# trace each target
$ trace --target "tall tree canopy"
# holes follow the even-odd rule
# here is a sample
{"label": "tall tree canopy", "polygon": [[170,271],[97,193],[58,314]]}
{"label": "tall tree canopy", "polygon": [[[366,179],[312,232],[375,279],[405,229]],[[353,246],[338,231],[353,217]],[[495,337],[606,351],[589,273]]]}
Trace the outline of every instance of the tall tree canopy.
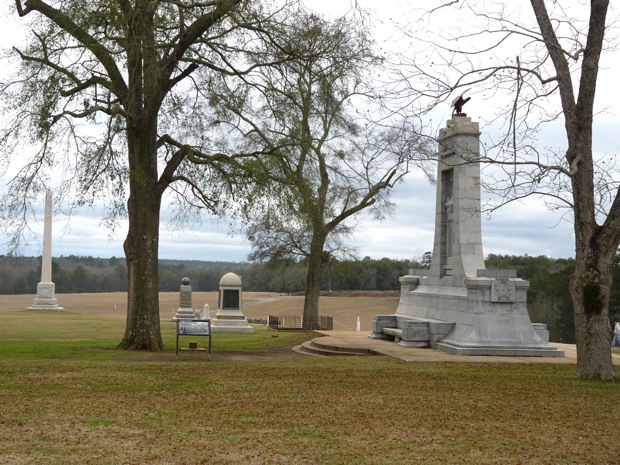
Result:
{"label": "tall tree canopy", "polygon": [[[170,201],[185,209],[216,208],[219,197],[217,180],[227,173],[221,166],[235,158],[222,152],[216,123],[209,101],[209,83],[214,74],[241,74],[235,54],[240,50],[249,50],[251,41],[267,33],[271,19],[259,11],[266,3],[219,0],[200,2],[181,0],[111,0],[76,1],[16,0],[15,9],[31,30],[29,38],[16,44],[12,51],[22,62],[18,75],[2,85],[0,98],[11,123],[3,129],[0,139],[4,163],[22,167],[11,180],[2,211],[4,220],[16,221],[39,191],[53,183],[80,204],[103,198],[111,202],[108,217],[111,222],[127,214],[129,226],[124,246],[128,273],[128,309],[126,330],[120,348],[162,350],[159,319],[158,282],[158,248],[161,204],[166,192],[176,193]],[[30,159],[24,159],[24,139],[32,149]]]}
{"label": "tall tree canopy", "polygon": [[318,304],[323,267],[331,258],[350,252],[344,241],[352,230],[352,218],[365,209],[371,209],[378,218],[390,209],[389,191],[415,165],[427,169],[424,145],[415,122],[395,118],[385,113],[382,106],[388,95],[377,88],[375,71],[382,65],[365,24],[354,15],[332,21],[299,10],[292,20],[271,31],[280,47],[266,42],[259,59],[279,65],[258,68],[239,79],[227,79],[221,83],[219,102],[246,152],[257,151],[273,153],[272,157],[244,162],[253,173],[262,172],[261,182],[254,185],[248,194],[254,201],[243,210],[249,222],[247,233],[253,247],[251,259],[261,261],[304,257],[308,266],[303,324],[305,329],[318,329]]}

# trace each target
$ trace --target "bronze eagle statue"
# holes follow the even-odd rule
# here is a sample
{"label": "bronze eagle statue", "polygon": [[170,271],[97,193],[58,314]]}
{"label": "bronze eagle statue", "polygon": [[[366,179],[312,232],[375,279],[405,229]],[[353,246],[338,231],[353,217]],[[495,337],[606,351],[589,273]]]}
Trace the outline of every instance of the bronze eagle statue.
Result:
{"label": "bronze eagle statue", "polygon": [[452,101],[451,106],[453,108],[452,115],[461,116],[465,116],[465,115],[462,111],[463,106],[472,98],[470,97],[465,98],[464,96],[466,92],[470,89],[468,89],[464,91]]}

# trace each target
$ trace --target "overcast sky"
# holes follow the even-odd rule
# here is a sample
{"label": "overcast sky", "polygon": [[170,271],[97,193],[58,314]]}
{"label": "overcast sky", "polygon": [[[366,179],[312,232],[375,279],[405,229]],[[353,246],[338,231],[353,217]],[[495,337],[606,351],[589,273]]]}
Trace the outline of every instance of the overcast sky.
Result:
{"label": "overcast sky", "polygon": [[[357,248],[359,257],[408,259],[419,258],[433,247],[435,198],[435,187],[418,173],[413,173],[391,193],[396,205],[393,216],[380,222],[361,216],[352,244]],[[548,210],[541,199],[529,199],[526,204],[511,204],[481,219],[484,254],[539,255],[561,258],[574,256],[574,239],[570,217],[564,218]],[[227,221],[216,222],[206,218],[200,228],[181,232],[168,230],[164,211],[160,241],[160,258],[223,261],[246,261],[250,247],[242,235],[230,235]],[[101,212],[84,210],[69,219],[56,218],[53,227],[53,255],[87,255],[105,258],[113,256],[124,257],[122,245],[127,228],[121,227],[113,235],[100,224]],[[620,142],[617,136],[619,121],[615,111],[617,93],[615,91],[595,136],[595,152],[617,155]],[[0,15],[0,29],[4,31],[3,42],[5,46],[17,41],[20,35],[11,28],[12,19]],[[382,13],[388,18],[410,3],[395,0],[381,3],[395,7],[391,12],[387,7]],[[608,73],[602,77],[597,93],[605,95],[614,83]],[[482,107],[473,100],[465,109],[474,120],[480,120]],[[333,5],[340,3],[331,1],[307,2],[324,11],[333,11]],[[26,255],[41,255],[41,242],[34,242],[22,252]],[[43,224],[42,220],[31,223],[31,228],[42,238]],[[0,235],[0,254],[6,253],[6,235]],[[550,139],[565,138],[560,125],[557,134],[550,134]],[[447,104],[443,111],[448,118],[451,110]]]}
{"label": "overcast sky", "polygon": [[[359,259],[368,256],[372,258],[419,259],[423,253],[433,249],[435,212],[435,186],[418,173],[411,173],[404,184],[399,185],[391,194],[396,205],[393,215],[381,222],[361,217],[351,244],[357,248]],[[504,207],[490,216],[482,215],[482,230],[484,254],[545,255],[556,258],[574,257],[574,245],[572,224],[549,212],[541,202],[530,200],[530,205],[514,204]],[[179,231],[170,228],[164,218],[160,238],[160,258],[217,261],[245,261],[250,251],[250,245],[241,234],[232,235],[227,221],[205,220],[199,229]],[[85,211],[70,218],[55,218],[53,225],[53,256],[86,255],[105,258],[124,256],[122,246],[127,230],[121,226],[114,235],[100,225],[100,215]],[[41,243],[34,242],[23,254],[36,256],[41,254]],[[42,240],[43,226],[41,210],[41,220],[31,225]]]}

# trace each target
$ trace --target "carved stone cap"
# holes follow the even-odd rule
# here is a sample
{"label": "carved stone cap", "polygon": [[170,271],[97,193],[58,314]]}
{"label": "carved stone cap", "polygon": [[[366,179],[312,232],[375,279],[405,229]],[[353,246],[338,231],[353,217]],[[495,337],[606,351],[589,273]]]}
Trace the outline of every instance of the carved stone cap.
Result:
{"label": "carved stone cap", "polygon": [[230,272],[228,273],[227,273],[221,278],[220,283],[220,287],[241,287],[242,283],[241,282],[241,278],[237,275],[234,273]]}
{"label": "carved stone cap", "polygon": [[417,284],[419,283],[419,276],[406,275],[401,277],[400,276],[399,280],[402,285],[406,285]]}
{"label": "carved stone cap", "polygon": [[447,120],[445,128],[440,129],[439,136],[440,139],[458,134],[466,134],[480,136],[479,123],[477,122],[472,122],[471,117],[461,116],[455,116],[454,118]]}

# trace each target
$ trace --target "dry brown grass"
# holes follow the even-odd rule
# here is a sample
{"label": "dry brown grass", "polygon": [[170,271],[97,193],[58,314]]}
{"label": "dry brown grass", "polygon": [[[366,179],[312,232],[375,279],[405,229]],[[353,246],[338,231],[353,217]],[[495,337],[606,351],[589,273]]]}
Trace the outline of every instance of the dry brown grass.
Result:
{"label": "dry brown grass", "polygon": [[[384,293],[353,293],[334,293],[320,297],[319,313],[334,316],[334,329],[343,330],[355,330],[358,315],[360,318],[362,331],[370,331],[372,319],[376,313],[394,313],[398,305],[398,293],[389,291]],[[58,305],[64,307],[66,311],[84,314],[125,318],[127,302],[127,293],[118,293],[82,294],[57,294]],[[303,311],[303,296],[296,295],[290,296],[275,293],[243,292],[243,311],[248,319],[267,319],[267,315],[301,315]],[[14,296],[0,295],[0,311],[22,311],[33,303],[34,295],[22,295]],[[160,315],[163,321],[171,319],[179,305],[179,294],[176,292],[160,293]],[[209,304],[211,310],[216,310],[218,303],[218,292],[194,292],[192,298],[193,308],[202,311],[204,304]]]}
{"label": "dry brown grass", "polygon": [[618,392],[605,385],[572,381],[568,369],[551,365],[470,367],[465,365],[404,364],[391,359],[374,357],[361,359],[305,359],[299,362],[215,363],[164,363],[47,361],[16,366],[3,363],[0,424],[0,464],[372,464],[411,463],[510,464],[618,464],[617,428],[619,417]]}
{"label": "dry brown grass", "polygon": [[[405,363],[386,357],[300,357],[290,361],[208,362],[197,353],[175,361],[170,351],[164,354],[133,354],[112,350],[124,323],[119,312],[119,295],[93,295],[82,301],[58,296],[67,313],[50,315],[17,311],[32,303],[32,297],[8,303],[3,295],[0,305],[0,387],[0,464],[329,464],[581,464],[619,464],[620,390],[618,384],[573,380],[574,367],[549,364],[491,364]],[[335,305],[358,310],[367,305],[354,298]],[[162,314],[168,317],[170,310],[177,300],[162,300]],[[257,335],[242,335],[248,345],[270,333],[263,331]],[[266,304],[273,310],[275,303],[262,302],[246,306],[246,312]],[[294,300],[281,298],[282,310],[288,312]],[[167,328],[164,335],[170,348],[171,333]]]}

